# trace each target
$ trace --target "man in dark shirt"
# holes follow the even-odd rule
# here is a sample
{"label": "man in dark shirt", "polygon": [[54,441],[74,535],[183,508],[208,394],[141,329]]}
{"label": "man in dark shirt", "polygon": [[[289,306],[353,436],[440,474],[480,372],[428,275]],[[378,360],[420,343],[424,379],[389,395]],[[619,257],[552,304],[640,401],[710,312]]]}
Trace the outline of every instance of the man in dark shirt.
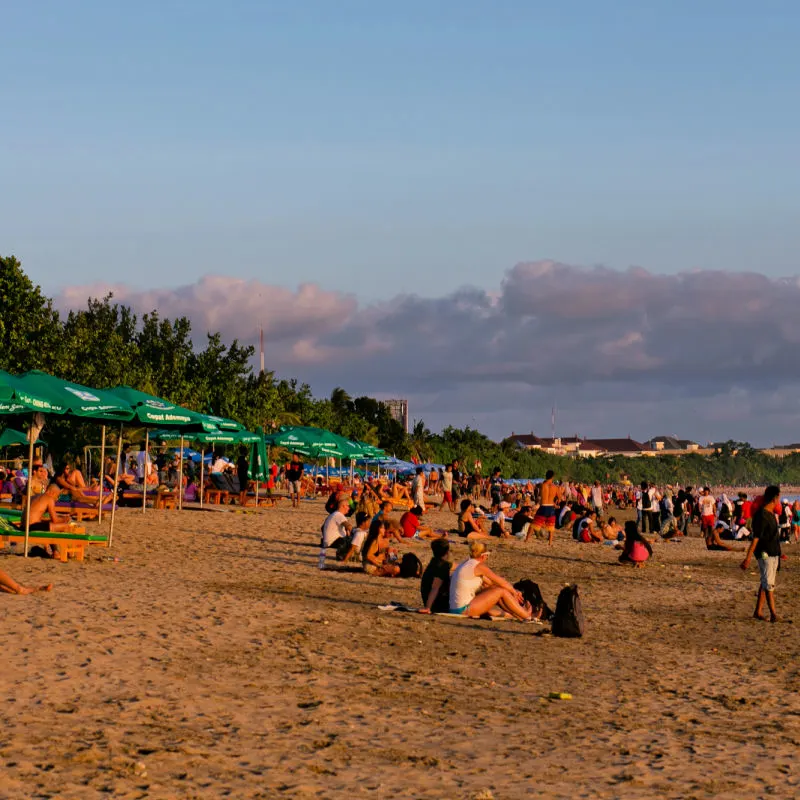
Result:
{"label": "man in dark shirt", "polygon": [[741,567],[745,572],[749,567],[754,554],[758,562],[760,573],[760,584],[754,617],[758,619],[767,619],[763,614],[765,599],[770,611],[770,622],[778,622],[774,599],[774,590],[781,553],[778,525],[775,514],[780,508],[780,489],[776,486],[770,486],[765,489],[762,505],[753,516],[753,539]]}
{"label": "man in dark shirt", "polygon": [[447,613],[449,609],[450,576],[451,562],[446,559],[449,553],[449,542],[445,539],[438,539],[431,542],[433,557],[422,575],[420,587],[424,607],[419,609],[419,613]]}
{"label": "man in dark shirt", "polygon": [[286,478],[290,497],[292,501],[292,507],[297,508],[299,504],[301,485],[301,480],[304,470],[304,466],[295,452],[286,468]]}

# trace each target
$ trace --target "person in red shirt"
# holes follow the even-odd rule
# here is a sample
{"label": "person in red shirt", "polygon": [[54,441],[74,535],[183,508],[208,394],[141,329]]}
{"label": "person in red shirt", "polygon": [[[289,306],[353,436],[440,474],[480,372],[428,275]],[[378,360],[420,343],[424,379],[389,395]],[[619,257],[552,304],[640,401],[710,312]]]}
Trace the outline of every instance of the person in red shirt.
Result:
{"label": "person in red shirt", "polygon": [[421,507],[415,506],[401,516],[400,521],[401,535],[405,538],[417,538],[424,539],[439,538],[439,536],[428,526],[421,525],[421,518],[423,514]]}

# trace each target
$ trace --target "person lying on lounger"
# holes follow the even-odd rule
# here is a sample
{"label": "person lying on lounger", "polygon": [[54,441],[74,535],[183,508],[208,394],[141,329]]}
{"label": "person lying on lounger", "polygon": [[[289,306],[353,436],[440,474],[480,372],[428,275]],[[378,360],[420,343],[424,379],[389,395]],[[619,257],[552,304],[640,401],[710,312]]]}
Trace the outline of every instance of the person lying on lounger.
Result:
{"label": "person lying on lounger", "polygon": [[102,493],[96,497],[85,495],[83,491],[86,485],[82,475],[79,470],[75,470],[72,465],[65,461],[60,464],[54,475],[53,479],[60,489],[62,494],[68,494],[73,501],[91,505],[99,506],[102,499]]}
{"label": "person lying on lounger", "polygon": [[47,592],[53,589],[53,585],[49,584],[36,588],[24,586],[18,583],[6,573],[0,570],[0,592],[24,595],[39,592]]}

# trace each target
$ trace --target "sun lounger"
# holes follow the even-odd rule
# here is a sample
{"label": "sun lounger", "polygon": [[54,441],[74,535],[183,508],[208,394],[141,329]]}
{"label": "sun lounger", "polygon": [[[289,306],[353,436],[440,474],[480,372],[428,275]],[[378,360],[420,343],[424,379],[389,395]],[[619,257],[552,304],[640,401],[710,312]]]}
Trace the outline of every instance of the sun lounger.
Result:
{"label": "sun lounger", "polygon": [[[61,533],[41,531],[30,531],[29,536],[29,546],[37,545],[42,546],[57,545],[59,549],[59,555],[60,561],[65,562],[71,557],[83,562],[85,555],[85,549],[88,544],[95,544],[108,545],[108,537],[103,535],[87,535],[83,527],[75,526],[73,530]],[[0,533],[0,539],[5,547],[11,544],[24,545],[25,538],[24,531],[13,532],[3,529]]]}

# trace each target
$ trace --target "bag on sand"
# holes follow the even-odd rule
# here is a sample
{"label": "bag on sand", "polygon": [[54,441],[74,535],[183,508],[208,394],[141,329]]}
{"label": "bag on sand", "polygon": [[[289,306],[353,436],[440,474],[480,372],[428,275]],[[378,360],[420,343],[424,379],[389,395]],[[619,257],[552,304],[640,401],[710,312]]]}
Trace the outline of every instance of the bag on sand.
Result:
{"label": "bag on sand", "polygon": [[536,583],[529,579],[525,579],[515,583],[513,588],[522,594],[524,599],[530,604],[535,615],[541,609],[542,614],[538,617],[543,621],[550,622],[553,618],[553,611],[549,608],[544,600],[539,587]]}
{"label": "bag on sand", "polygon": [[558,597],[555,611],[552,621],[552,634],[559,637],[572,638],[583,637],[585,623],[577,585],[563,587]]}
{"label": "bag on sand", "polygon": [[346,536],[344,537],[340,537],[336,544],[336,548],[335,557],[337,561],[343,561],[349,552],[352,542],[352,536]]}
{"label": "bag on sand", "polygon": [[422,564],[419,558],[413,553],[407,553],[402,556],[400,567],[400,578],[419,578],[422,574]]}

